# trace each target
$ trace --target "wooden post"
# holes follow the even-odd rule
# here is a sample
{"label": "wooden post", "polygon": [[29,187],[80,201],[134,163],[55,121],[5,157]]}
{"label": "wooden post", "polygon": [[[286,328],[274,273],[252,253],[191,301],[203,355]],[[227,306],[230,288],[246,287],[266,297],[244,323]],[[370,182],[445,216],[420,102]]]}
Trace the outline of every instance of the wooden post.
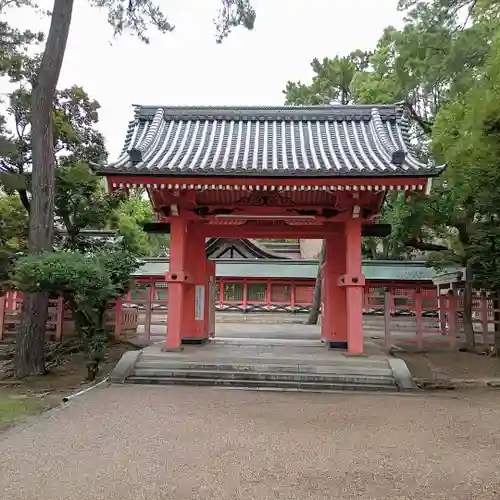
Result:
{"label": "wooden post", "polygon": [[225,280],[221,279],[219,281],[219,303],[221,307],[224,303],[224,281]]}
{"label": "wooden post", "polygon": [[114,336],[116,340],[120,339],[122,327],[122,299],[120,296],[115,302],[115,323]]}
{"label": "wooden post", "polygon": [[423,350],[424,346],[422,312],[423,312],[422,303],[422,293],[420,288],[417,288],[414,295],[415,299],[416,328],[417,342],[417,348],[419,351]]}
{"label": "wooden post", "polygon": [[291,309],[291,310],[294,314],[295,313],[295,309],[296,295],[295,290],[296,284],[293,280],[291,283],[290,297]]}
{"label": "wooden post", "polygon": [[489,344],[489,337],[490,337],[489,333],[488,312],[488,298],[486,292],[482,291],[480,295],[480,309],[481,321],[482,329],[483,343],[485,347]]}
{"label": "wooden post", "polygon": [[447,306],[448,312],[447,316],[448,318],[448,327],[449,345],[451,349],[455,349],[457,342],[457,324],[456,320],[457,304],[457,298],[453,290],[449,290],[447,296],[448,302]]}
{"label": "wooden post", "polygon": [[182,350],[181,344],[183,331],[189,331],[189,326],[194,320],[194,316],[193,311],[188,311],[186,297],[186,287],[192,285],[192,277],[186,270],[188,235],[188,231],[189,221],[181,216],[173,216],[170,221],[171,238],[170,245],[170,268],[165,276],[165,280],[168,284],[168,308],[165,351],[169,352]]}
{"label": "wooden post", "polygon": [[59,342],[62,338],[62,334],[64,319],[64,302],[63,297],[58,297],[56,304],[56,323],[55,340]]}
{"label": "wooden post", "polygon": [[242,296],[243,303],[242,308],[243,306],[243,312],[245,313],[247,312],[248,292],[248,284],[247,280],[243,280],[243,298]]}
{"label": "wooden post", "polygon": [[363,292],[363,312],[368,314],[369,310],[370,287],[367,285],[365,285]]}
{"label": "wooden post", "polygon": [[446,327],[448,311],[448,299],[446,296],[442,295],[440,290],[440,286],[437,287],[438,299],[438,315],[441,335],[446,335]]}
{"label": "wooden post", "polygon": [[6,297],[7,296],[4,295],[0,296],[0,341],[3,340],[4,336],[4,325],[5,315],[6,301]]}
{"label": "wooden post", "polygon": [[147,341],[149,344],[151,337],[151,327],[152,317],[153,311],[152,304],[155,299],[155,284],[153,281],[148,289],[148,292],[146,297],[145,308],[145,321],[144,332],[146,336]]}
{"label": "wooden post", "polygon": [[392,346],[391,327],[391,297],[390,288],[386,288],[384,294],[384,337],[385,347],[388,352]]}
{"label": "wooden post", "polygon": [[348,350],[349,354],[362,354],[364,350],[363,323],[363,290],[365,285],[365,281],[362,270],[361,245],[361,230],[362,226],[360,218],[353,218],[348,220],[345,227],[346,235],[346,247],[345,252],[346,266],[345,275],[340,278],[341,285],[344,287],[346,296],[346,310]]}

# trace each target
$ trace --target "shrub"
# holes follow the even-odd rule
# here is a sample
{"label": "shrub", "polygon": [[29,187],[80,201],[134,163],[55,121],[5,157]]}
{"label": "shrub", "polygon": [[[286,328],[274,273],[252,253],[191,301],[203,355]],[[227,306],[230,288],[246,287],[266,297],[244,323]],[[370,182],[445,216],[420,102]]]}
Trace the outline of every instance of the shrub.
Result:
{"label": "shrub", "polygon": [[105,313],[109,303],[126,293],[130,286],[130,275],[141,263],[129,253],[113,251],[87,255],[77,252],[46,253],[38,256],[21,257],[16,264],[13,279],[18,288],[25,293],[43,292],[63,297],[72,310],[77,330],[82,336],[88,355],[88,378],[93,380],[97,373],[99,363],[102,359],[109,335],[105,328]]}

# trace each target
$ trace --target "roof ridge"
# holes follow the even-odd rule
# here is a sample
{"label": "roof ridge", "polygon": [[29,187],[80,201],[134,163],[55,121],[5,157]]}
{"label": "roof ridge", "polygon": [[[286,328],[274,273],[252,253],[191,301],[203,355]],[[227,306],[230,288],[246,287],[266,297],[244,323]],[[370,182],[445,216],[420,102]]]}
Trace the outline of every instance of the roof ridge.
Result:
{"label": "roof ridge", "polygon": [[299,120],[334,120],[351,121],[364,120],[369,121],[372,117],[371,113],[374,108],[378,110],[381,120],[398,120],[400,115],[399,105],[353,105],[325,105],[303,106],[163,106],[135,105],[135,118],[139,120],[153,120],[159,112],[163,113],[164,117],[177,120],[216,119],[255,121],[275,120],[280,121]]}

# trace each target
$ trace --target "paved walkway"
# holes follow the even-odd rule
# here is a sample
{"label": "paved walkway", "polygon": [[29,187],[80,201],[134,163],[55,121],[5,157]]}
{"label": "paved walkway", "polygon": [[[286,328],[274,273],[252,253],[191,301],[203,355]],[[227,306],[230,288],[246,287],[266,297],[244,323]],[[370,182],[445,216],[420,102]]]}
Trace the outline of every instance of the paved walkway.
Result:
{"label": "paved walkway", "polygon": [[[242,323],[218,323],[216,326],[216,338],[240,338],[273,339],[308,340],[320,343],[321,331],[320,326],[316,325],[288,324],[264,324]],[[165,340],[166,330],[166,326],[156,325],[151,326],[151,342],[158,342]],[[364,340],[366,346],[373,346],[376,344],[371,338],[373,332],[369,331],[365,331]],[[144,325],[139,325],[138,331],[139,337],[143,344],[147,344],[146,340],[142,337],[144,333]]]}
{"label": "paved walkway", "polygon": [[11,500],[230,500],[292,499],[393,500],[497,500],[500,496],[500,435],[499,431],[500,395],[494,392],[471,395],[407,396],[303,394],[235,391],[207,388],[119,386],[92,391],[63,409],[41,419],[32,425],[0,438],[0,498]]}

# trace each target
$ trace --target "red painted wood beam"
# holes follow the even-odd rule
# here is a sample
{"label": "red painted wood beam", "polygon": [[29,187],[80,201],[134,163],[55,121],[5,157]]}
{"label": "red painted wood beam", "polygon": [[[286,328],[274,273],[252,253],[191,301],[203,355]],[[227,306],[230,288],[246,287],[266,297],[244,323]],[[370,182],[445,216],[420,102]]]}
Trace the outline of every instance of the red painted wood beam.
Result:
{"label": "red painted wood beam", "polygon": [[294,186],[347,186],[355,184],[361,186],[426,186],[429,179],[417,177],[383,177],[370,178],[354,177],[350,178],[344,177],[301,178],[248,178],[234,177],[228,178],[220,176],[214,177],[203,177],[199,176],[187,177],[148,176],[110,175],[106,175],[107,179],[110,184],[134,184],[179,185],[221,185],[231,186],[244,184],[248,186],[279,186],[283,185]]}
{"label": "red painted wood beam", "polygon": [[344,224],[327,224],[320,226],[315,225],[311,226],[304,225],[298,226],[278,226],[264,225],[260,226],[252,225],[207,225],[202,225],[201,230],[206,238],[214,237],[223,238],[301,238],[320,239],[324,238],[326,234],[337,234],[344,230]]}

